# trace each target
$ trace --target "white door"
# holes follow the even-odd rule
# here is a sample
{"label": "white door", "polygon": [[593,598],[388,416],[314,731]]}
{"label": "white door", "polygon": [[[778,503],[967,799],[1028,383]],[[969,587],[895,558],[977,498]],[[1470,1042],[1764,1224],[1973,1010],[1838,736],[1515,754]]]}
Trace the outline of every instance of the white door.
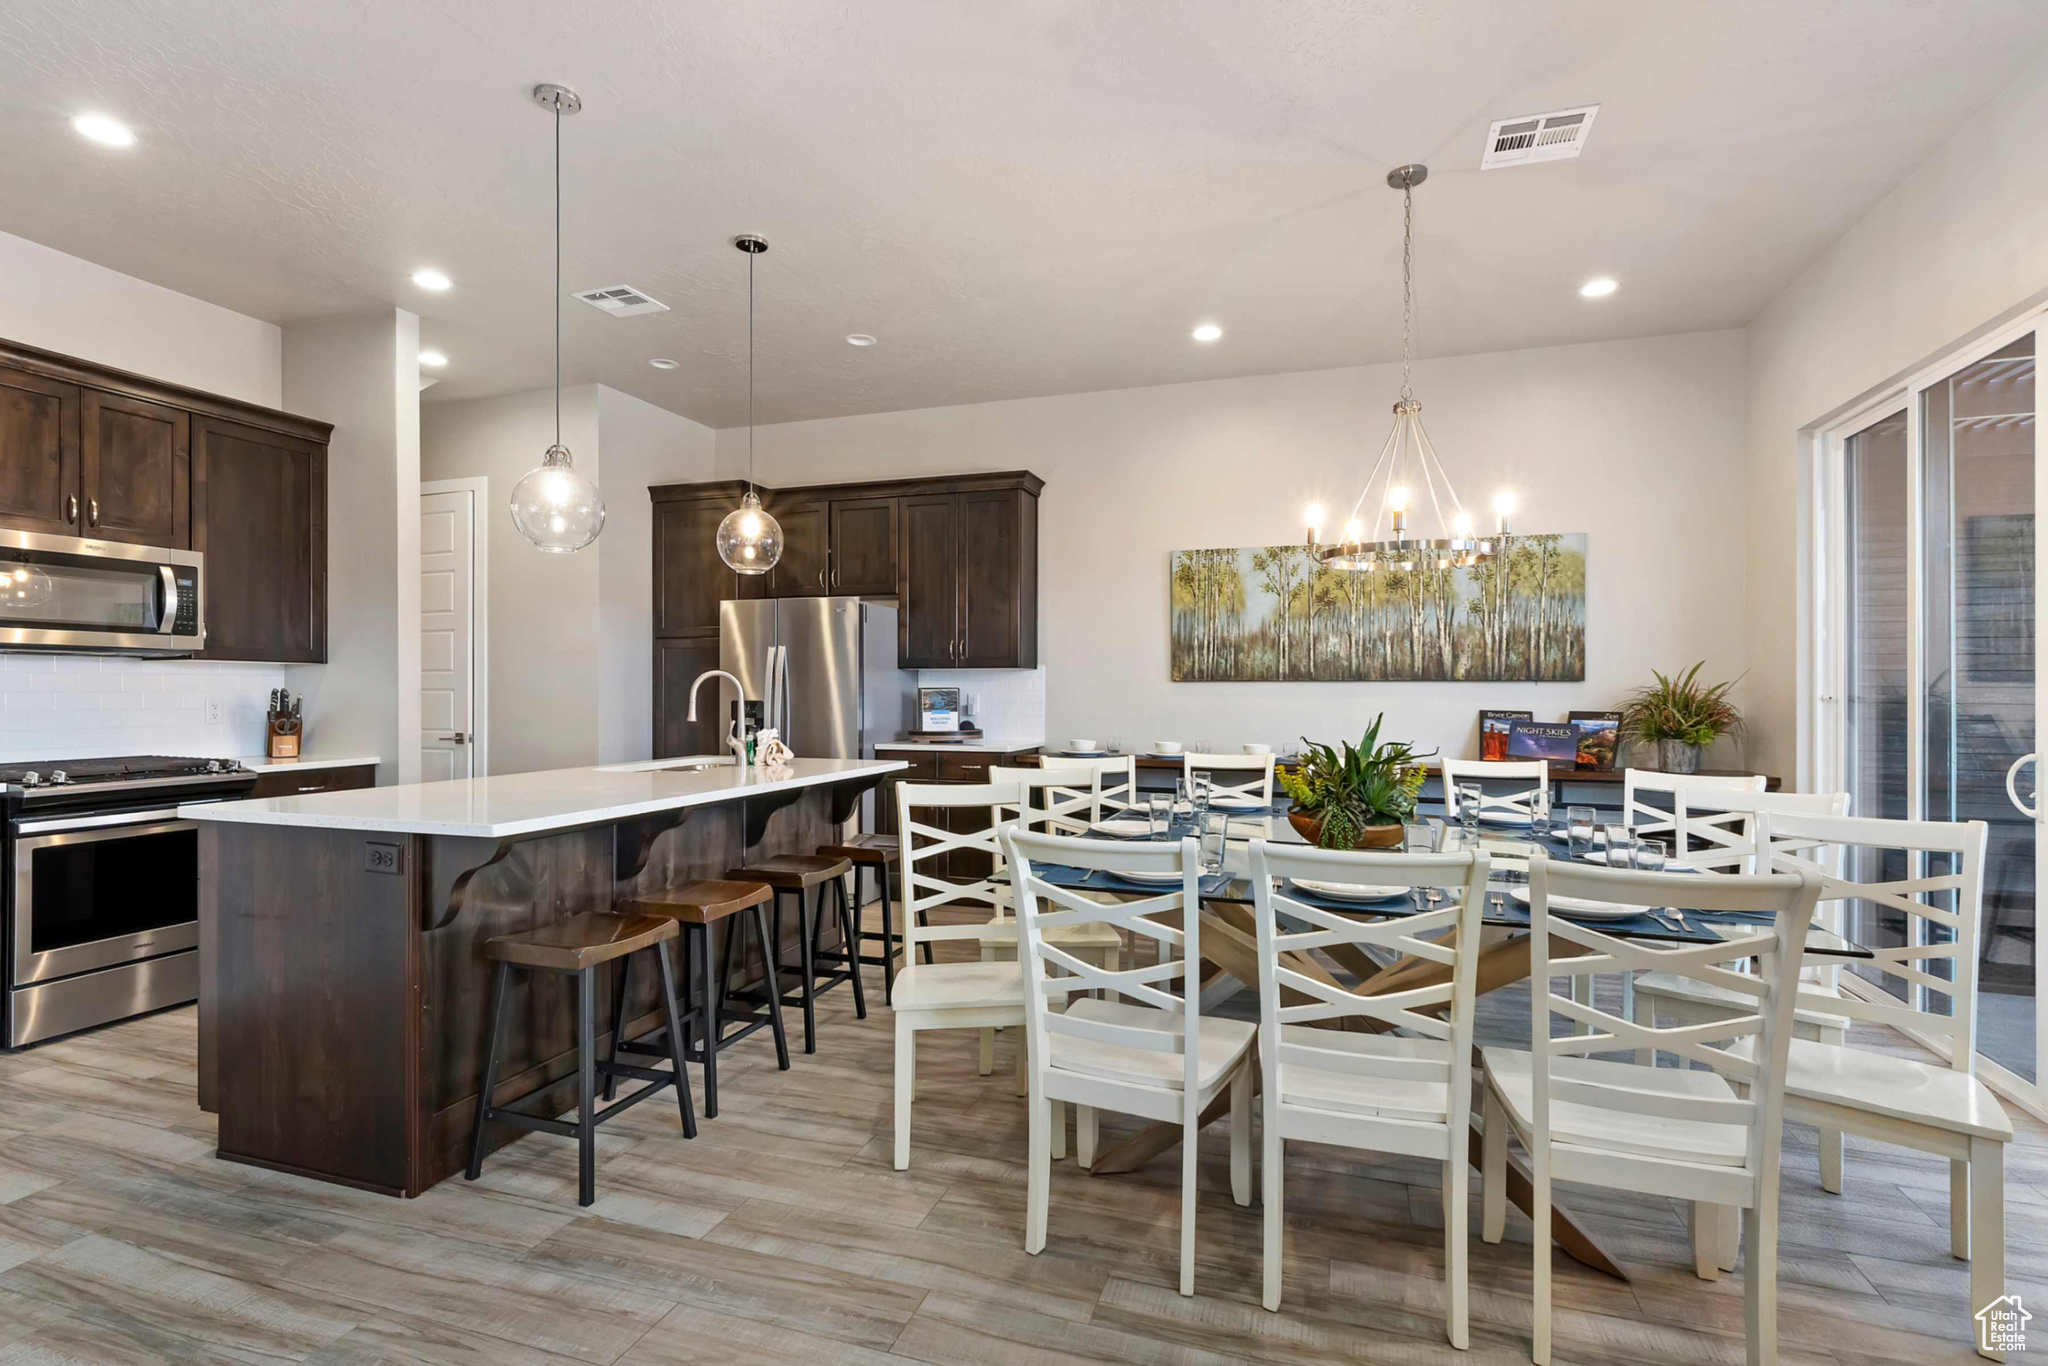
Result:
{"label": "white door", "polygon": [[423,492],[421,500],[421,781],[477,777],[475,740],[477,661],[476,491],[466,488],[439,492]]}

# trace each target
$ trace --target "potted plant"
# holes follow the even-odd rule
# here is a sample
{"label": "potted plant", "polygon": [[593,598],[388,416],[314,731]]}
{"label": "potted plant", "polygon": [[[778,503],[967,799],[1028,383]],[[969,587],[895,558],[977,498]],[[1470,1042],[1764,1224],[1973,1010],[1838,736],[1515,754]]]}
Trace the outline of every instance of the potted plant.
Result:
{"label": "potted plant", "polygon": [[1288,819],[1304,838],[1325,849],[1389,848],[1401,845],[1404,825],[1413,816],[1426,773],[1410,744],[1379,740],[1384,715],[1376,717],[1357,746],[1344,742],[1339,749],[1307,741],[1297,766],[1279,771],[1279,781],[1294,804]]}
{"label": "potted plant", "polygon": [[1722,735],[1741,735],[1744,723],[1739,710],[1726,698],[1734,680],[1706,685],[1697,680],[1705,661],[1700,661],[1686,670],[1669,677],[1652,669],[1655,684],[1638,689],[1621,707],[1621,734],[1630,742],[1655,746],[1658,767],[1669,773],[1688,774],[1698,772],[1702,751]]}

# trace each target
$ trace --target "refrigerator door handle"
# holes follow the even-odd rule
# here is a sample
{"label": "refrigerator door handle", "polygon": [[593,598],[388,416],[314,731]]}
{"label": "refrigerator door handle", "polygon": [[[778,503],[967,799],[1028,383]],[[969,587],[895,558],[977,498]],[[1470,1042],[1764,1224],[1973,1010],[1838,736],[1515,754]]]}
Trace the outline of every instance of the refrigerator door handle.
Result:
{"label": "refrigerator door handle", "polygon": [[782,743],[794,752],[791,730],[793,719],[793,702],[787,646],[778,646],[782,659],[780,672],[781,692],[781,714],[783,725]]}

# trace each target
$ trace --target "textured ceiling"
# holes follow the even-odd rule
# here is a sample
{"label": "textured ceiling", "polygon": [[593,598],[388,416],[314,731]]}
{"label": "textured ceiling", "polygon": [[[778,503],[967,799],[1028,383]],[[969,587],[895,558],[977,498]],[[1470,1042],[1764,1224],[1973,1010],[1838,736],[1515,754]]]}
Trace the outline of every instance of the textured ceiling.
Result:
{"label": "textured ceiling", "polygon": [[[1737,326],[2048,43],[2048,5],[2036,0],[1258,0],[927,0],[542,3],[538,0],[11,0],[0,11],[0,228],[267,320],[286,321],[395,303],[421,313],[424,339],[454,358],[429,402],[533,388],[549,377],[549,119],[526,96],[537,80],[577,87],[588,107],[564,123],[568,290],[632,283],[672,306],[670,313],[614,320],[568,300],[566,380],[603,382],[716,426],[745,421],[745,262],[728,238],[756,230],[774,245],[760,263],[759,417],[768,421],[1361,363],[1399,354],[1398,197],[1383,186],[1389,166],[1420,158],[1433,167],[1417,203],[1424,356]],[[1490,119],[1586,102],[1604,105],[1582,160],[1483,173],[1476,169]],[[67,125],[84,108],[127,119],[142,142],[118,153],[82,141]],[[422,264],[446,269],[457,288],[429,296],[407,281]],[[1575,288],[1595,273],[1619,277],[1620,293],[1589,304]],[[1212,318],[1227,329],[1220,344],[1191,343],[1190,326]]]}

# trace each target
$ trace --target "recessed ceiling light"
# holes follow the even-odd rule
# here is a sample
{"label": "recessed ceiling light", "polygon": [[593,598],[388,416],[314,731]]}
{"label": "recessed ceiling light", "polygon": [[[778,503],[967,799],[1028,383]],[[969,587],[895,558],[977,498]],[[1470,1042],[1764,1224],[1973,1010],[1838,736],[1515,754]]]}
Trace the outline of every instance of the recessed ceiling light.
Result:
{"label": "recessed ceiling light", "polygon": [[428,268],[416,271],[412,277],[413,283],[423,289],[435,292],[446,291],[452,287],[452,282],[446,274],[436,269]]}
{"label": "recessed ceiling light", "polygon": [[77,132],[91,140],[111,147],[126,147],[134,145],[137,140],[136,135],[125,125],[107,116],[94,113],[80,114],[72,120],[72,125]]}
{"label": "recessed ceiling light", "polygon": [[1618,289],[1618,282],[1610,277],[1598,277],[1588,281],[1580,287],[1579,293],[1586,298],[1598,298],[1610,295]]}
{"label": "recessed ceiling light", "polygon": [[678,369],[680,364],[677,360],[667,358],[654,358],[649,361],[650,366],[659,370],[670,371]]}
{"label": "recessed ceiling light", "polygon": [[448,358],[444,353],[430,349],[420,351],[417,358],[419,364],[430,367],[437,368],[444,366],[448,363]]}
{"label": "recessed ceiling light", "polygon": [[1223,332],[1220,326],[1212,323],[1205,323],[1195,327],[1192,331],[1191,335],[1193,339],[1199,342],[1212,342],[1221,338]]}
{"label": "recessed ceiling light", "polygon": [[877,344],[877,338],[872,335],[863,333],[848,334],[845,339],[848,344],[858,347],[869,347]]}

